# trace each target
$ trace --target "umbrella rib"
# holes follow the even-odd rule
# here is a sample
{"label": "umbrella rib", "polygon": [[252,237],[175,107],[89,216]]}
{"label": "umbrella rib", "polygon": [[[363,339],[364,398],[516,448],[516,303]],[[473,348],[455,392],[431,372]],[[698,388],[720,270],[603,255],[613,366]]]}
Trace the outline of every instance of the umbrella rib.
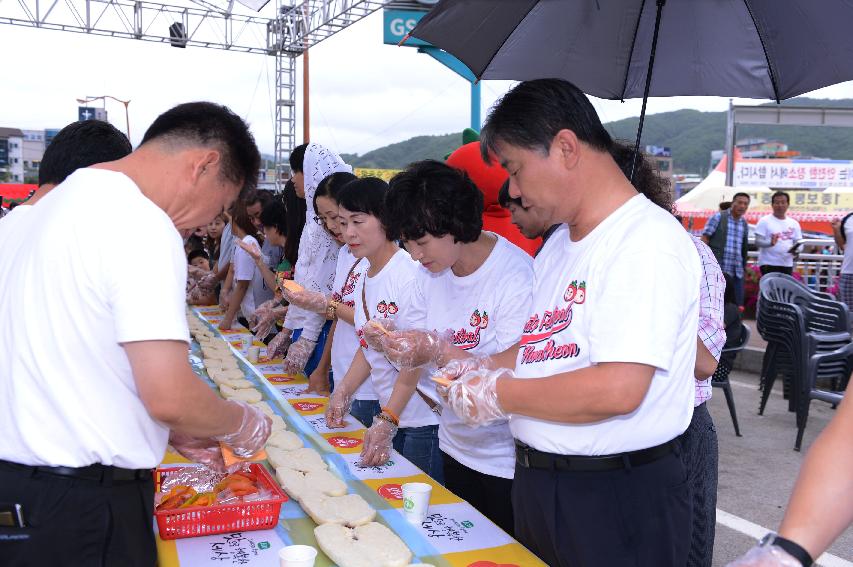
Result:
{"label": "umbrella rib", "polygon": [[772,64],[770,60],[762,33],[754,16],[748,0],[743,0],[744,5],[747,10],[750,17],[756,30],[757,35],[761,44],[767,65],[774,94],[774,98],[779,105],[780,99],[776,75]]}
{"label": "umbrella rib", "polygon": [[627,89],[627,84],[630,72],[630,67],[633,56],[637,36],[643,13],[646,0],[642,0],[638,17],[636,23],[632,40],[631,48],[629,54],[628,62],[627,62],[623,87],[620,99],[623,103],[625,98],[625,93]]}
{"label": "umbrella rib", "polygon": [[[510,33],[506,36],[498,47],[494,52],[487,63],[483,68],[482,72],[478,75],[475,75],[478,81],[482,78],[482,76],[486,71],[498,53],[503,47],[506,43],[511,35],[512,35],[518,27],[517,25]],[[524,21],[533,9],[538,3],[538,1],[532,1],[528,9],[526,14],[519,21],[519,26]]]}

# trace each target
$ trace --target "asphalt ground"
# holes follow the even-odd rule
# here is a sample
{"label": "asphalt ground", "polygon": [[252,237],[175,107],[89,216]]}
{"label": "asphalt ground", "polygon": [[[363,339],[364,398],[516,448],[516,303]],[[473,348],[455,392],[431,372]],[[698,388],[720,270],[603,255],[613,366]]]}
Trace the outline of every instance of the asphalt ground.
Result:
{"label": "asphalt ground", "polygon": [[[801,452],[793,451],[796,434],[795,414],[788,412],[787,400],[783,399],[779,380],[768,402],[764,417],[757,414],[760,399],[757,374],[733,371],[731,378],[742,437],[736,437],[722,390],[715,388],[709,408],[717,429],[720,450],[716,532],[713,565],[722,567],[749,549],[762,534],[778,528],[802,462],[808,449],[836,412],[828,404],[813,400]],[[817,563],[826,567],[844,566],[853,567],[853,528],[848,528],[827,552],[835,557],[823,556]],[[839,471],[839,474],[853,475],[853,471]]]}

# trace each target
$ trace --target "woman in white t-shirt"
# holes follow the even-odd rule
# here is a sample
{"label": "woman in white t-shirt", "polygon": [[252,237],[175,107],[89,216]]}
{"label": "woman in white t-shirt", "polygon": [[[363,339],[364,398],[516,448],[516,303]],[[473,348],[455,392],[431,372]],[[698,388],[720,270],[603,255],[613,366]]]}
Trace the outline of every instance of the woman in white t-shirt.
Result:
{"label": "woman in white t-shirt", "polygon": [[[368,260],[356,257],[351,253],[348,245],[344,244],[338,255],[336,274],[331,294],[326,295],[306,289],[296,293],[284,290],[285,297],[290,303],[306,310],[325,315],[333,323],[320,364],[309,379],[309,390],[328,395],[330,386],[334,389],[334,376],[342,380],[359,348],[359,343],[354,326],[355,284],[362,279],[369,266]],[[344,242],[338,222],[338,208],[337,195],[343,186],[357,178],[348,172],[339,172],[331,175],[321,182],[314,197],[314,205],[318,215],[318,222],[323,222],[327,230],[339,241]],[[381,410],[377,397],[368,379],[355,392],[350,413],[368,428],[375,417]],[[328,372],[331,365],[331,376]]]}
{"label": "woman in white t-shirt", "polygon": [[[418,283],[419,301],[428,306],[425,331],[397,331],[381,342],[387,357],[404,367],[427,363],[442,366],[451,358],[469,353],[477,355],[497,354],[517,343],[529,312],[533,279],[532,257],[499,235],[482,231],[483,194],[465,174],[441,162],[429,160],[411,165],[391,180],[384,221],[394,236],[401,238],[414,259],[421,263]],[[512,508],[509,498],[515,469],[515,446],[507,420],[476,428],[464,424],[454,412],[448,409],[440,413],[439,438],[446,487],[466,500],[511,535],[514,531]]]}
{"label": "woman in white t-shirt", "polygon": [[442,482],[442,467],[438,442],[438,418],[432,409],[436,406],[434,388],[420,370],[398,370],[376,347],[376,336],[384,332],[372,320],[381,320],[402,329],[423,327],[425,322],[424,306],[416,298],[417,263],[393,241],[379,219],[383,213],[387,184],[378,178],[365,178],[348,183],[338,194],[340,226],[354,258],[366,258],[370,267],[354,286],[354,324],[360,345],[343,380],[337,383],[329,403],[326,419],[328,427],[342,427],[355,392],[369,378],[381,404],[381,413],[375,417],[365,436],[361,459],[364,465],[381,465],[389,460],[392,447],[437,481]]}
{"label": "woman in white t-shirt", "polygon": [[[256,309],[254,295],[251,290],[255,284],[263,285],[263,277],[253,258],[243,247],[237,246],[234,251],[232,260],[233,268],[233,277],[232,290],[229,296],[225,315],[219,325],[220,330],[229,330],[238,314],[247,317],[253,314]],[[254,235],[256,231],[243,202],[239,201],[235,204],[231,224],[231,229],[235,239],[243,242],[247,248],[260,247]]]}

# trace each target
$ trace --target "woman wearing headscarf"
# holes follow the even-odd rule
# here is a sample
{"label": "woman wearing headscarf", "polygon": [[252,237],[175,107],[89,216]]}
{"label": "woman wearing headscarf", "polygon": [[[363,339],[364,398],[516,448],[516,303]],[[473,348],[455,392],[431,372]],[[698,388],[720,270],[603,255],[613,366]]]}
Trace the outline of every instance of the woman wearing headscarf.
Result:
{"label": "woman wearing headscarf", "polygon": [[[295,148],[291,154],[290,163],[297,195],[306,200],[306,221],[300,240],[294,280],[306,289],[328,295],[332,293],[340,244],[315,220],[314,197],[317,187],[324,178],[336,172],[351,172],[352,168],[341,160],[339,156],[320,144],[312,143]],[[302,309],[294,305],[288,309],[283,329],[269,345],[268,354],[272,358],[287,351],[283,370],[288,373],[313,372],[323,348],[323,343],[328,332],[328,325],[324,315]]]}

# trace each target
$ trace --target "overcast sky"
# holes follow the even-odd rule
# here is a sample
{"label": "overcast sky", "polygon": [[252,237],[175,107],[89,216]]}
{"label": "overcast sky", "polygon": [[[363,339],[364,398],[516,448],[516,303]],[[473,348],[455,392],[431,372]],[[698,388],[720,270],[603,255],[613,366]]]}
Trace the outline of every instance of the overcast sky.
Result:
{"label": "overcast sky", "polygon": [[[2,25],[0,29],[0,53],[4,53],[3,82],[0,91],[0,126],[38,129],[62,126],[77,119],[77,98],[107,94],[130,100],[130,127],[133,144],[138,144],[145,129],[158,114],[176,104],[194,100],[209,100],[226,104],[249,121],[262,152],[273,154],[274,59],[267,56],[198,48],[176,49],[162,44]],[[382,13],[376,13],[314,47],[310,53],[311,93],[311,138],[340,152],[361,153],[417,135],[450,133],[469,126],[469,83],[414,48],[382,45]],[[727,99],[708,97],[651,98],[648,113],[690,108],[713,112],[726,109]],[[593,101],[604,122],[639,115],[640,101]],[[484,81],[482,89],[483,118],[494,101],[512,85],[505,81]],[[853,98],[853,83],[845,83],[809,94],[821,98]],[[121,129],[125,128],[123,106],[108,101],[109,120]],[[301,140],[301,57],[297,68],[299,123],[297,142]],[[764,101],[736,100],[736,104],[752,104]],[[269,15],[270,5],[261,14]]]}

